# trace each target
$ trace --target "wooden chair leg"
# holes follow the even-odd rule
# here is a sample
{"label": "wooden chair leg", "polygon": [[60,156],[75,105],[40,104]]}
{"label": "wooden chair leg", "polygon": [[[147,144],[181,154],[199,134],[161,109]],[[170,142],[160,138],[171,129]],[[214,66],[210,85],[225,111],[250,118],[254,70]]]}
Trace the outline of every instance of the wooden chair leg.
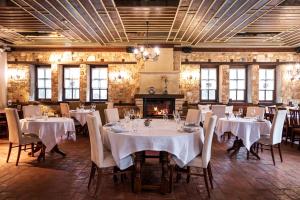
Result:
{"label": "wooden chair leg", "polygon": [[94,162],[92,162],[91,170],[88,184],[88,189],[89,189],[91,182],[91,181],[95,174],[96,168],[96,164],[95,166]]}
{"label": "wooden chair leg", "polygon": [[17,157],[16,166],[18,166],[20,156],[21,152],[21,149],[22,145],[19,145],[18,149],[18,153]]}
{"label": "wooden chair leg", "polygon": [[283,162],[281,150],[281,144],[279,142],[278,147],[279,153],[281,161],[282,162]]}
{"label": "wooden chair leg", "polygon": [[97,176],[97,183],[95,191],[95,196],[96,196],[101,185],[102,179],[102,170],[99,168],[97,168],[97,173],[98,171]]}
{"label": "wooden chair leg", "polygon": [[10,156],[12,147],[12,143],[9,143],[9,147],[8,154],[6,162],[8,163]]}
{"label": "wooden chair leg", "polygon": [[261,144],[261,152],[263,152],[263,144]]}
{"label": "wooden chair leg", "polygon": [[214,189],[212,180],[213,180],[212,170],[210,162],[209,161],[208,168],[208,173],[210,184],[212,189]]}
{"label": "wooden chair leg", "polygon": [[248,149],[247,152],[247,160],[249,160],[249,154],[250,154]]}
{"label": "wooden chair leg", "polygon": [[179,169],[177,165],[175,166],[176,172],[176,183],[178,183],[181,178],[181,172],[180,174]]}
{"label": "wooden chair leg", "polygon": [[273,163],[275,167],[275,160],[273,148],[273,145],[271,145],[270,148],[273,162]]}
{"label": "wooden chair leg", "polygon": [[34,157],[34,143],[31,143],[31,157]]}
{"label": "wooden chair leg", "polygon": [[169,187],[169,192],[171,193],[173,190],[173,176],[174,166],[171,165],[170,167],[170,171],[169,182],[170,180]]}
{"label": "wooden chair leg", "polygon": [[208,180],[207,175],[208,177],[207,170],[206,168],[203,168],[203,172],[205,183],[206,188],[208,193],[208,198],[210,198],[210,192],[208,184]]}
{"label": "wooden chair leg", "polygon": [[187,168],[187,173],[186,182],[189,183],[190,181],[190,174],[191,170],[189,166]]}

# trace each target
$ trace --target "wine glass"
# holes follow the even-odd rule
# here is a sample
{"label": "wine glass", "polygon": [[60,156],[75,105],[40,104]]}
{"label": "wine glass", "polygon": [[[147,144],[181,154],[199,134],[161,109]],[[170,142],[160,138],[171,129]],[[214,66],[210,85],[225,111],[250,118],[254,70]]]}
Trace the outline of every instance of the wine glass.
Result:
{"label": "wine glass", "polygon": [[229,115],[230,115],[227,111],[225,114],[227,121],[229,119]]}
{"label": "wine glass", "polygon": [[242,117],[243,113],[243,108],[239,108],[239,112],[238,110],[240,117]]}

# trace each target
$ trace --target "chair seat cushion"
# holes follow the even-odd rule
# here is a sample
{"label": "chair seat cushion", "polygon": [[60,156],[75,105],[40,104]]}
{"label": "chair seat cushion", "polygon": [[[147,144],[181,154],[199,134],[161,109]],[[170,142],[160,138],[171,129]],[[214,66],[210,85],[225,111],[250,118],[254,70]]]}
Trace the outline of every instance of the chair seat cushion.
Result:
{"label": "chair seat cushion", "polygon": [[272,143],[272,141],[270,135],[261,135],[261,137],[258,142],[262,144],[264,144],[271,145]]}
{"label": "chair seat cushion", "polygon": [[186,165],[192,167],[197,167],[202,168],[202,157],[199,155],[196,157],[191,161]]}
{"label": "chair seat cushion", "polygon": [[41,141],[38,136],[34,135],[35,136],[31,136],[31,134],[26,134],[22,135],[22,137],[21,144],[23,145],[27,144],[36,143]]}
{"label": "chair seat cushion", "polygon": [[104,156],[103,163],[100,163],[100,166],[98,167],[103,168],[112,167],[116,166],[116,164],[110,151],[104,151],[103,154],[104,152]]}

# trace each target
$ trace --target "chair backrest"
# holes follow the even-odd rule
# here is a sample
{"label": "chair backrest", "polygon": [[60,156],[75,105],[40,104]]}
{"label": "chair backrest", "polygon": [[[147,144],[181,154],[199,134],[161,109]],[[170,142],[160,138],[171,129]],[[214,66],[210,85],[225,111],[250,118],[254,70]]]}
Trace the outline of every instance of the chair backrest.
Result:
{"label": "chair backrest", "polygon": [[6,117],[8,126],[9,136],[9,142],[14,143],[21,144],[22,142],[22,132],[20,127],[19,116],[17,110],[18,109],[10,108],[5,108]]}
{"label": "chair backrest", "polygon": [[225,113],[233,113],[233,106],[226,106],[225,109]]}
{"label": "chair backrest", "polygon": [[186,118],[186,122],[188,123],[192,123],[198,125],[200,125],[201,115],[201,111],[197,109],[188,109],[187,115]]}
{"label": "chair backrest", "polygon": [[117,108],[113,108],[111,109],[105,109],[104,111],[106,119],[107,124],[108,123],[115,122],[119,121],[119,115],[118,110]]}
{"label": "chair backrest", "polygon": [[212,110],[213,114],[217,116],[218,120],[219,118],[223,118],[225,117],[225,113],[226,107],[225,105],[212,105]]}
{"label": "chair backrest", "polygon": [[293,127],[294,126],[299,126],[300,124],[300,110],[290,109],[289,112],[290,116],[289,121],[289,126]]}
{"label": "chair backrest", "polygon": [[104,158],[103,147],[102,139],[101,137],[100,130],[99,130],[96,117],[92,115],[88,115],[87,118],[87,122],[89,133],[90,142],[91,146],[91,161],[95,163],[99,168],[102,166]]}
{"label": "chair backrest", "polygon": [[114,103],[112,102],[107,102],[107,109],[111,109],[114,108]]}
{"label": "chair backrest", "polygon": [[40,105],[27,105],[29,106],[24,106],[22,107],[23,113],[24,118],[28,118],[33,117],[42,116],[42,109]]}
{"label": "chair backrest", "polygon": [[70,109],[68,103],[60,103],[61,116],[62,115],[64,117],[70,117]]}
{"label": "chair backrest", "polygon": [[202,105],[198,104],[198,109],[202,111],[209,111],[210,109],[210,105],[209,104],[205,105]]}
{"label": "chair backrest", "polygon": [[284,123],[286,118],[287,110],[278,110],[275,114],[272,125],[271,130],[271,137],[273,146],[275,144],[281,143],[282,138],[282,134]]}
{"label": "chair backrest", "polygon": [[262,118],[264,118],[265,112],[265,108],[263,107],[247,107],[246,117],[254,117],[258,116]]}
{"label": "chair backrest", "polygon": [[210,119],[213,114],[212,112],[206,112],[205,116],[204,125],[203,123],[204,134],[206,134],[206,132],[205,132],[208,128],[209,123]]}
{"label": "chair backrest", "polygon": [[208,128],[205,130],[204,131],[206,132],[203,146],[202,153],[202,166],[203,168],[207,168],[208,164],[210,161],[211,157],[212,141],[215,128],[217,120],[217,116],[216,115],[212,115],[209,121]]}
{"label": "chair backrest", "polygon": [[99,111],[97,110],[91,113],[91,115],[93,115],[96,119],[97,125],[100,129],[102,127],[102,123]]}
{"label": "chair backrest", "polygon": [[271,114],[275,114],[276,112],[276,106],[269,106],[268,109],[268,113]]}

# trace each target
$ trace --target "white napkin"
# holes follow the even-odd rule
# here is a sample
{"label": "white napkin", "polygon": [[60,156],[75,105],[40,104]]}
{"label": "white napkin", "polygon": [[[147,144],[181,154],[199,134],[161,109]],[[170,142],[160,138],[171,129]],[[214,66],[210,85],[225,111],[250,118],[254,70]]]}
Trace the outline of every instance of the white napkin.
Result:
{"label": "white napkin", "polygon": [[125,129],[125,127],[118,125],[114,126],[112,126],[111,129],[113,132],[118,133],[124,132],[128,132],[129,131]]}

